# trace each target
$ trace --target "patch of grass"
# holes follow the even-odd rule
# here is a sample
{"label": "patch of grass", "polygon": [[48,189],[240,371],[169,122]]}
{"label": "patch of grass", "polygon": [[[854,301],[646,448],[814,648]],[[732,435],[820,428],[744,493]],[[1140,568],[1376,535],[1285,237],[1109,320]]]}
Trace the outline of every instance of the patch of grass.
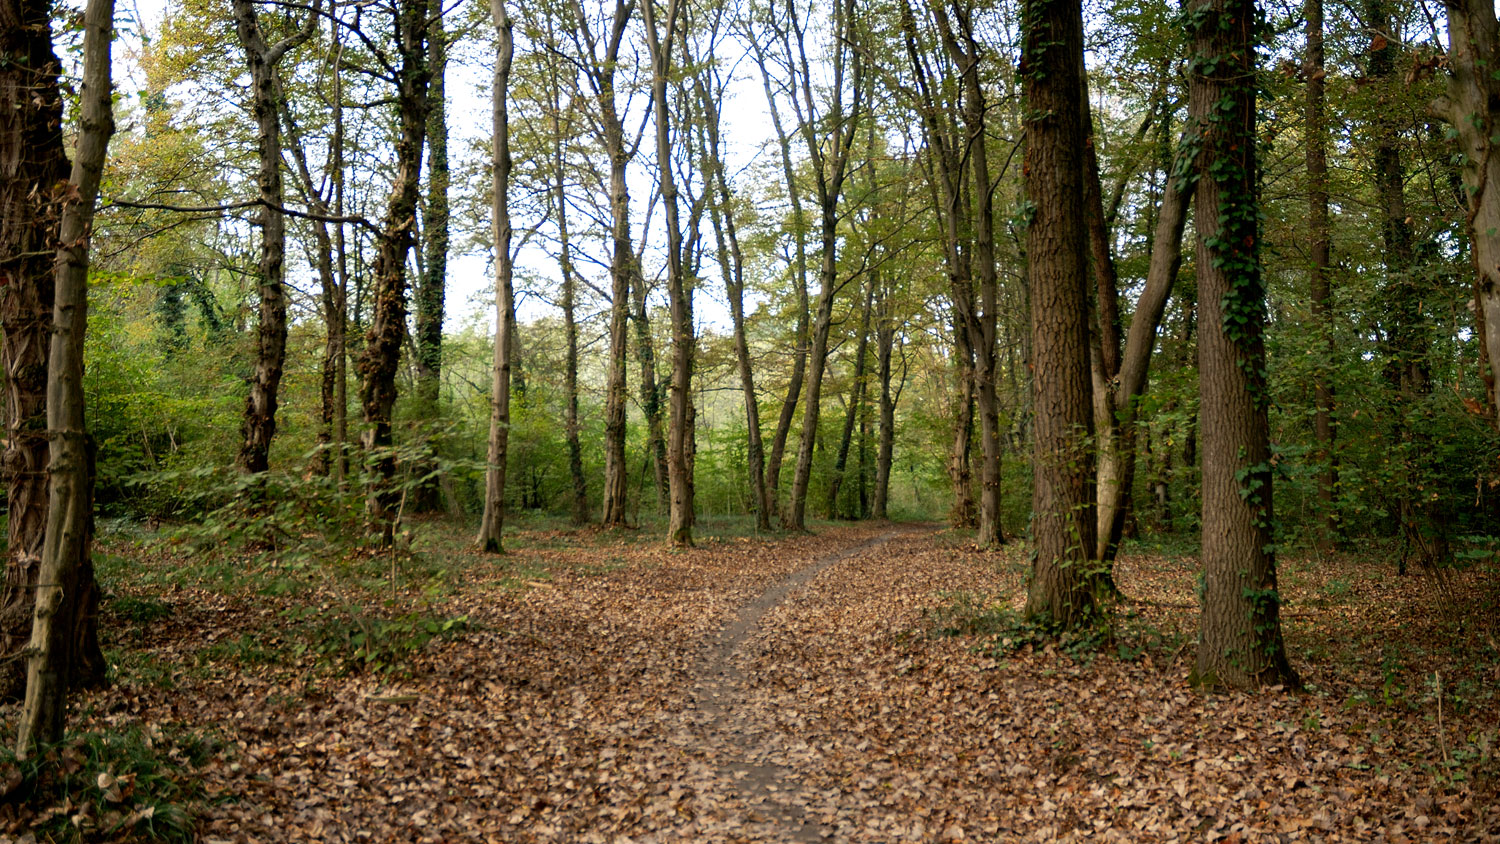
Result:
{"label": "patch of grass", "polygon": [[414,612],[391,618],[375,616],[358,611],[330,612],[312,607],[294,607],[283,612],[281,616],[294,626],[299,640],[291,649],[295,655],[313,654],[325,665],[340,673],[374,672],[409,675],[411,658],[434,640],[456,636],[470,629],[471,623],[467,616],[439,617]]}
{"label": "patch of grass", "polygon": [[176,610],[171,603],[154,598],[125,595],[116,595],[108,598],[104,603],[107,610],[136,625],[144,626],[172,616]]}
{"label": "patch of grass", "polygon": [[73,843],[93,840],[187,842],[194,840],[194,815],[207,799],[193,771],[222,749],[216,740],[187,730],[132,727],[119,731],[77,734],[24,760],[17,760],[8,739],[0,751],[0,787],[3,791],[3,813],[22,829],[30,829],[40,841]]}
{"label": "patch of grass", "polygon": [[121,651],[110,651],[105,654],[114,676],[114,680],[138,686],[147,686],[170,690],[176,686],[174,665],[150,652],[127,648]]}

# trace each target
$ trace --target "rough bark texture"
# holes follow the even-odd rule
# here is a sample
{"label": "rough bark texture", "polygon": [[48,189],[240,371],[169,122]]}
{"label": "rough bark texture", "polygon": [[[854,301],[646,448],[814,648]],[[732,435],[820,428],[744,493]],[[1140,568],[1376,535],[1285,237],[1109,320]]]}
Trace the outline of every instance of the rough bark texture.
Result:
{"label": "rough bark texture", "polygon": [[447,42],[440,15],[434,18],[429,34],[429,65],[431,76],[426,137],[428,148],[428,176],[423,213],[424,260],[415,296],[416,304],[414,343],[415,349],[416,395],[423,418],[436,420],[441,381],[443,328],[448,253],[450,234],[448,193],[450,182],[447,142],[446,93]]}
{"label": "rough bark texture", "polygon": [[1082,98],[1082,16],[1078,0],[1028,0],[1023,9],[1023,50],[1020,70],[1027,113],[1024,170],[1033,215],[1027,230],[1028,282],[1031,309],[1035,456],[1032,529],[1035,556],[1025,614],[1065,628],[1085,623],[1095,611],[1090,571],[1095,547],[1091,451],[1092,415],[1089,361],[1086,235],[1083,208],[1083,127],[1078,106]]}
{"label": "rough bark texture", "polygon": [[[567,442],[570,478],[572,483],[571,519],[574,525],[586,525],[591,519],[586,475],[583,466],[579,415],[578,350],[579,338],[576,308],[578,282],[574,265],[567,199],[565,192],[566,176],[565,138],[562,117],[561,88],[555,59],[547,68],[551,84],[552,172],[553,182],[552,199],[559,240],[558,262],[562,280],[561,299],[565,336],[565,434]],[[549,16],[549,39],[552,34]]]}
{"label": "rough bark texture", "polygon": [[1324,514],[1323,544],[1328,547],[1335,543],[1340,532],[1336,503],[1337,469],[1333,420],[1334,392],[1332,381],[1333,345],[1330,302],[1331,234],[1329,215],[1327,144],[1328,131],[1325,112],[1325,66],[1323,39],[1324,20],[1323,0],[1305,0],[1306,50],[1304,68],[1307,79],[1306,102],[1306,163],[1309,209],[1309,298],[1320,359],[1314,371],[1314,429],[1317,451],[1315,458],[1323,467],[1318,476],[1319,498]]}
{"label": "rough bark texture", "polygon": [[398,122],[391,195],[378,233],[374,266],[373,313],[360,359],[361,397],[365,428],[361,441],[376,471],[366,505],[382,545],[393,542],[400,496],[392,489],[396,467],[392,447],[392,415],[396,399],[396,376],[402,344],[406,334],[407,298],[407,259],[413,244],[413,232],[420,195],[419,185],[428,111],[428,79],[425,38],[429,19],[428,0],[401,0],[392,10],[398,57],[396,101]]}
{"label": "rough bark texture", "polygon": [[514,318],[513,270],[511,255],[512,226],[509,207],[509,192],[512,166],[509,124],[509,81],[514,50],[511,21],[504,0],[491,0],[491,13],[499,45],[492,86],[492,176],[492,231],[496,278],[495,289],[496,315],[491,387],[491,409],[487,449],[487,464],[484,506],[478,542],[487,553],[503,553],[503,529],[505,506]]}
{"label": "rough bark texture", "polygon": [[832,474],[827,494],[825,510],[827,518],[832,519],[845,515],[855,518],[862,516],[862,508],[851,514],[841,513],[838,507],[838,499],[846,474],[849,455],[856,423],[860,417],[865,402],[869,331],[872,317],[874,290],[878,282],[878,274],[872,272],[866,294],[856,346],[854,373]]}
{"label": "rough bark texture", "polygon": [[1134,310],[1117,374],[1111,385],[1110,413],[1116,433],[1112,438],[1101,432],[1097,474],[1098,533],[1096,555],[1105,566],[1111,566],[1126,524],[1127,498],[1135,476],[1138,400],[1144,391],[1157,333],[1180,267],[1182,238],[1193,191],[1172,173],[1187,165],[1178,158],[1169,169],[1153,234],[1146,282]]}
{"label": "rough bark texture", "polygon": [[1196,260],[1201,318],[1199,335],[1200,419],[1202,443],[1202,611],[1194,683],[1202,686],[1242,688],[1297,681],[1282,646],[1272,525],[1273,511],[1264,338],[1265,290],[1260,270],[1255,119],[1255,48],[1259,14],[1253,0],[1208,0],[1194,3],[1186,13],[1193,44],[1189,67],[1190,97],[1209,118],[1199,124],[1200,153],[1196,168],[1197,248]]}
{"label": "rough bark texture", "polygon": [[[1379,200],[1385,253],[1386,276],[1383,288],[1385,335],[1385,376],[1393,390],[1394,400],[1387,416],[1392,443],[1401,443],[1396,452],[1402,492],[1398,495],[1397,515],[1405,544],[1398,568],[1404,574],[1410,557],[1424,567],[1443,561],[1450,554],[1443,520],[1422,491],[1431,458],[1427,400],[1431,392],[1431,375],[1428,357],[1432,340],[1422,301],[1431,294],[1431,278],[1419,261],[1405,196],[1406,173],[1400,150],[1399,125],[1389,109],[1402,84],[1395,71],[1394,48],[1387,44],[1369,52],[1368,76],[1376,83],[1377,109],[1373,125],[1373,175]],[[1384,0],[1370,0],[1363,11],[1368,23],[1378,34],[1390,32],[1390,10]]]}
{"label": "rough bark texture", "polygon": [[[1493,3],[1488,0],[1446,0],[1450,46],[1447,57],[1447,94],[1434,104],[1434,110],[1445,116],[1457,136],[1463,182],[1468,194],[1468,221],[1476,271],[1476,303],[1481,312],[1482,338],[1490,368],[1500,361],[1500,157],[1491,139],[1500,131],[1500,82],[1493,70],[1500,65],[1500,32]],[[1482,373],[1488,384],[1492,406],[1497,401],[1494,389],[1495,373],[1492,368]],[[1492,421],[1500,424],[1500,413],[1492,409]]]}
{"label": "rough bark texture", "polygon": [[894,451],[895,397],[892,392],[893,359],[896,342],[896,323],[891,313],[887,290],[881,285],[877,295],[877,378],[880,388],[878,415],[879,423],[874,485],[871,507],[871,518],[888,519],[890,477]]}
{"label": "rough bark texture", "polygon": [[91,625],[98,606],[91,556],[93,513],[91,458],[84,415],[85,401],[83,388],[84,340],[87,323],[87,283],[90,233],[109,140],[113,133],[110,43],[113,36],[113,0],[90,0],[84,14],[84,74],[79,91],[80,123],[76,153],[62,202],[55,257],[55,293],[47,384],[47,427],[51,433],[49,502],[27,670],[26,692],[17,726],[17,755],[24,758],[38,746],[63,740],[68,688],[78,662],[98,655],[79,652],[80,630]]}
{"label": "rough bark texture", "polygon": [[275,431],[279,389],[285,363],[287,335],[287,304],[283,281],[286,238],[283,181],[281,171],[282,148],[276,67],[289,49],[306,40],[311,35],[311,26],[271,46],[260,29],[255,5],[249,0],[233,0],[236,30],[244,50],[251,79],[252,112],[256,121],[258,157],[257,186],[261,206],[258,213],[262,239],[259,265],[257,353],[242,421],[242,444],[236,462],[240,469],[254,474],[269,469],[269,451]]}
{"label": "rough bark texture", "polygon": [[[848,173],[850,156],[863,107],[863,65],[860,53],[855,49],[854,3],[850,0],[835,3],[831,16],[837,45],[831,58],[832,74],[831,96],[821,120],[816,120],[817,108],[812,88],[813,80],[803,39],[804,31],[793,16],[789,29],[798,33],[786,50],[789,59],[795,56],[800,97],[801,132],[812,163],[819,207],[822,250],[819,275],[820,288],[813,323],[802,428],[789,506],[782,520],[785,529],[805,531],[805,512],[819,419],[822,384],[828,350],[834,299],[842,285],[838,275],[839,218],[838,207]],[[843,97],[850,96],[847,108]],[[820,129],[828,134],[820,138]]]}
{"label": "rough bark texture", "polygon": [[[59,63],[53,50],[50,3],[27,0],[0,1],[0,173],[0,352],[3,356],[6,412],[4,452],[0,457],[0,475],[6,487],[8,522],[4,583],[0,593],[0,658],[11,658],[29,642],[48,513],[47,378],[53,324],[55,247],[69,169],[62,129],[62,99],[58,83]],[[102,680],[106,669],[97,641],[97,617],[87,608],[97,601],[97,586],[90,576],[70,598],[68,612],[80,621],[74,682],[89,684]],[[25,662],[9,659],[0,673],[0,699],[20,697],[25,681]]]}
{"label": "rough bark texture", "polygon": [[644,0],[642,7],[652,68],[653,115],[656,133],[659,186],[666,220],[667,238],[667,289],[671,326],[672,352],[666,458],[669,485],[668,542],[672,547],[687,547],[693,545],[692,530],[694,507],[690,458],[692,435],[692,398],[691,385],[695,341],[692,322],[692,287],[684,277],[682,232],[678,192],[673,171],[671,117],[667,101],[667,78],[672,66],[672,50],[679,11],[677,0],[668,0],[663,32],[658,31],[655,0]]}
{"label": "rough bark texture", "polygon": [[584,71],[590,83],[597,110],[598,135],[610,160],[611,262],[609,338],[604,421],[604,473],[602,525],[617,528],[627,523],[626,411],[626,380],[627,336],[634,257],[631,240],[627,168],[632,154],[626,147],[624,130],[616,107],[615,72],[621,45],[635,4],[619,0],[615,2],[611,26],[602,55],[597,52],[597,44],[581,5],[575,0],[571,4],[576,22],[589,50]]}

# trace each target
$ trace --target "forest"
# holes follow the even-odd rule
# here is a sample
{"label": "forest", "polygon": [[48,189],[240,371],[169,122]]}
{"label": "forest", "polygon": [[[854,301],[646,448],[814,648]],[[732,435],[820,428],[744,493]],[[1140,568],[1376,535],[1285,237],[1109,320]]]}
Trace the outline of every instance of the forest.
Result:
{"label": "forest", "polygon": [[0,585],[0,841],[892,842],[897,841],[1500,841],[1500,25],[1493,2],[1466,0],[190,0],[155,2],[0,0],[0,362],[3,366],[4,585]]}

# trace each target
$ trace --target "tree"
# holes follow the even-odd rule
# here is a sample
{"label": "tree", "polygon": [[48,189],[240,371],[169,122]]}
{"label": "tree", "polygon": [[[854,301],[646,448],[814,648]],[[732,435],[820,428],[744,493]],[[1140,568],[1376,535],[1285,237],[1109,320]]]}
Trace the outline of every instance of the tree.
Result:
{"label": "tree", "polygon": [[[54,274],[59,218],[66,205],[69,164],[64,142],[63,101],[59,85],[60,64],[52,46],[51,4],[20,0],[0,3],[0,118],[0,263],[0,319],[6,394],[6,437],[0,467],[6,488],[8,519],[4,590],[0,597],[0,656],[16,654],[30,637],[43,563],[49,508],[48,467],[50,462],[48,404],[49,361],[54,327]],[[102,681],[107,667],[97,641],[97,619],[92,610],[98,591],[90,573],[62,597],[67,603],[58,611],[78,625],[71,668],[78,683]],[[25,677],[22,670],[6,669],[0,689],[4,697],[19,697]],[[103,76],[107,92],[108,65]]]}
{"label": "tree", "polygon": [[498,50],[492,86],[493,142],[492,165],[493,181],[492,218],[496,283],[495,291],[496,311],[485,494],[479,541],[486,552],[495,553],[503,552],[503,525],[505,510],[507,451],[510,422],[510,401],[513,340],[512,331],[515,322],[511,248],[512,228],[509,205],[509,192],[512,167],[508,103],[510,74],[514,51],[511,21],[504,0],[491,0],[491,13],[498,40]]}
{"label": "tree", "polygon": [[[79,630],[97,610],[91,556],[93,520],[92,466],[84,415],[83,361],[87,316],[89,249],[93,218],[109,140],[114,131],[110,46],[113,36],[114,0],[90,0],[84,12],[84,74],[79,91],[80,117],[78,141],[71,172],[56,199],[61,206],[55,241],[55,299],[47,380],[47,426],[52,440],[48,468],[49,504],[33,622],[25,698],[17,726],[17,756],[24,758],[41,746],[62,741],[68,686],[81,655],[77,650]],[[51,75],[52,90],[40,89],[45,102],[60,97],[56,75]],[[50,38],[50,26],[43,24],[35,34]],[[57,123],[51,131],[61,134],[62,126]],[[36,67],[56,68],[55,62]]]}
{"label": "tree", "polygon": [[1282,643],[1276,575],[1265,346],[1265,290],[1260,261],[1255,79],[1261,15],[1254,0],[1198,0],[1188,7],[1185,18],[1193,46],[1188,68],[1192,114],[1203,115],[1196,127],[1197,270],[1200,312],[1199,366],[1202,440],[1202,609],[1194,684],[1210,687],[1246,687],[1297,682]]}
{"label": "tree", "polygon": [[397,0],[389,9],[394,27],[397,63],[384,62],[383,75],[394,87],[398,132],[395,148],[395,170],[390,197],[378,230],[374,268],[373,312],[360,362],[361,393],[365,430],[361,438],[369,459],[374,462],[376,476],[367,500],[369,511],[383,545],[393,542],[399,497],[392,487],[396,467],[392,447],[392,420],[396,396],[396,376],[402,344],[406,335],[407,259],[413,244],[413,232],[419,199],[419,184],[428,113],[427,29],[429,22],[428,0]]}
{"label": "tree", "polygon": [[1493,70],[1500,61],[1500,30],[1493,2],[1476,0],[1445,0],[1450,47],[1444,65],[1447,92],[1432,103],[1433,111],[1445,117],[1457,142],[1463,183],[1467,193],[1468,227],[1477,275],[1475,279],[1476,322],[1489,368],[1482,374],[1488,386],[1492,422],[1500,425],[1500,397],[1495,388],[1496,377],[1493,367],[1500,366],[1500,188],[1500,158],[1491,139],[1500,131],[1500,82]]}
{"label": "tree", "polygon": [[668,0],[663,31],[658,31],[655,0],[645,0],[642,8],[652,69],[653,113],[656,131],[658,176],[667,229],[667,285],[673,350],[667,443],[667,459],[669,486],[669,510],[668,543],[674,547],[692,546],[692,528],[694,508],[689,450],[692,434],[692,376],[695,338],[693,333],[691,288],[684,276],[683,245],[678,192],[673,171],[671,117],[667,97],[667,80],[672,64],[671,54],[680,13],[677,0]]}
{"label": "tree", "polygon": [[305,26],[271,45],[265,38],[252,0],[233,0],[236,29],[251,76],[252,110],[257,127],[259,222],[263,234],[259,268],[257,353],[242,425],[243,442],[236,463],[243,471],[255,474],[269,469],[269,449],[275,432],[278,395],[285,365],[287,334],[287,310],[284,279],[286,237],[282,172],[281,114],[278,105],[277,67],[288,51],[306,41],[314,33],[321,2],[309,16]]}
{"label": "tree", "polygon": [[1317,460],[1324,466],[1319,475],[1319,498],[1325,514],[1324,545],[1332,545],[1338,537],[1339,527],[1336,506],[1337,467],[1333,421],[1334,393],[1330,372],[1333,349],[1330,302],[1331,236],[1329,213],[1326,110],[1323,0],[1305,0],[1306,53],[1303,67],[1307,78],[1305,118],[1307,136],[1305,161],[1308,182],[1309,264],[1309,296],[1315,329],[1320,335],[1320,351],[1324,358],[1315,373],[1315,435],[1318,449]]}
{"label": "tree", "polygon": [[1095,612],[1091,572],[1096,529],[1091,486],[1093,471],[1090,445],[1092,414],[1089,369],[1082,151],[1085,137],[1079,106],[1082,96],[1082,13],[1077,0],[1029,0],[1023,8],[1023,47],[1020,68],[1027,111],[1024,172],[1032,216],[1026,232],[1033,346],[1034,439],[1035,443],[1032,533],[1036,549],[1025,614],[1062,627],[1077,627]]}

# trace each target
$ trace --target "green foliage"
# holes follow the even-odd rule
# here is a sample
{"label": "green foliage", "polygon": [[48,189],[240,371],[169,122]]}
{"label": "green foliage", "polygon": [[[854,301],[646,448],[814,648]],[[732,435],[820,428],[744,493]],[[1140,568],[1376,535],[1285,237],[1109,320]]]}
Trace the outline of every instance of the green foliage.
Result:
{"label": "green foliage", "polygon": [[468,616],[439,617],[413,612],[390,618],[376,616],[348,607],[335,611],[305,606],[288,608],[281,616],[297,630],[300,641],[291,647],[294,655],[315,654],[322,663],[342,673],[367,672],[394,674],[409,674],[411,658],[435,639],[455,637],[471,628]]}
{"label": "green foliage", "polygon": [[27,823],[41,840],[57,842],[114,841],[192,842],[194,818],[206,797],[193,771],[221,749],[213,739],[181,729],[135,726],[124,730],[73,735],[25,760],[17,760],[7,739],[0,753],[0,783],[5,803],[19,803]]}
{"label": "green foliage", "polygon": [[1122,661],[1134,661],[1152,653],[1163,654],[1178,652],[1185,640],[1181,634],[1164,632],[1140,623],[1134,613],[1097,615],[1093,623],[1067,629],[1046,619],[1030,618],[1011,608],[1007,598],[992,599],[969,591],[939,594],[944,603],[923,611],[926,624],[933,635],[972,637],[980,639],[978,650],[998,659],[1013,655],[1029,648],[1036,650],[1053,647],[1076,661],[1089,663],[1100,653],[1111,653]]}

